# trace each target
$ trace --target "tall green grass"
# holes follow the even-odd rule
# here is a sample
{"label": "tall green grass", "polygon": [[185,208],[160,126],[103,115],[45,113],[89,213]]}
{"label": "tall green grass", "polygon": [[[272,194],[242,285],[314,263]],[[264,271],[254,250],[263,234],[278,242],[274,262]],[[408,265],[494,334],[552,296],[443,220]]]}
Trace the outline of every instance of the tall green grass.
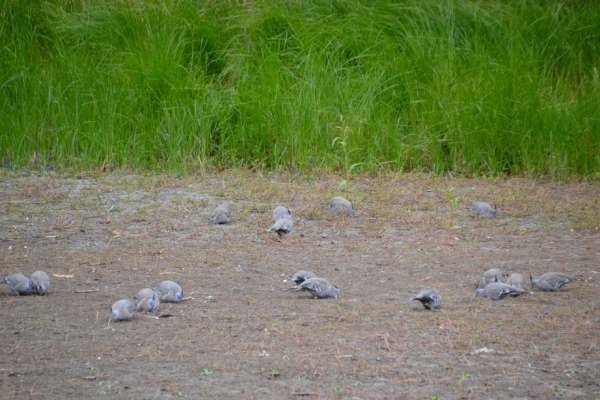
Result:
{"label": "tall green grass", "polygon": [[[307,171],[353,167],[353,171],[412,170],[466,174],[521,174],[600,177],[600,4],[592,1],[525,0],[517,1],[417,0],[394,1],[322,0],[305,1],[73,0],[0,0],[0,160],[4,165],[84,169],[105,166],[183,171],[211,166],[277,168]],[[347,159],[342,153],[337,138],[343,138]]]}

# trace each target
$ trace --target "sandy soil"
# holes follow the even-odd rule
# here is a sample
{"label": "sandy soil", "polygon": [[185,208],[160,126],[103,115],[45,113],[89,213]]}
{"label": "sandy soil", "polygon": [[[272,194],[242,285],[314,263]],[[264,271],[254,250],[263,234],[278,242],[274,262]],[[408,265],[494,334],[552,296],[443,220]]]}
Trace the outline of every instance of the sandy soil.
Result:
{"label": "sandy soil", "polygon": [[[326,210],[325,201],[338,193],[336,176],[299,177],[242,172],[225,172],[181,178],[161,175],[98,174],[67,178],[51,175],[18,175],[4,172],[0,184],[0,276],[44,270],[53,278],[48,295],[12,296],[7,285],[0,285],[0,398],[105,398],[392,399],[495,399],[600,398],[600,186],[580,181],[564,184],[526,179],[478,180],[411,175],[392,175],[355,179],[345,196],[352,200],[360,217],[348,218]],[[489,267],[536,277],[548,271],[562,271],[582,279],[554,293],[541,292],[497,301],[474,297],[474,286]],[[111,304],[167,279],[181,283],[187,298],[180,304],[163,304],[156,314],[136,313],[130,322],[109,322]],[[281,290],[289,286],[282,278],[300,269],[309,269],[342,288],[338,299],[314,300],[306,293]],[[287,205],[294,215],[294,230],[280,242],[268,231],[273,207]],[[409,298],[428,285],[440,289],[444,300],[441,310],[428,311]],[[498,204],[498,219],[470,217],[464,207],[476,199]],[[234,211],[231,225],[209,225],[211,210],[225,201]],[[152,315],[172,315],[157,320]]]}

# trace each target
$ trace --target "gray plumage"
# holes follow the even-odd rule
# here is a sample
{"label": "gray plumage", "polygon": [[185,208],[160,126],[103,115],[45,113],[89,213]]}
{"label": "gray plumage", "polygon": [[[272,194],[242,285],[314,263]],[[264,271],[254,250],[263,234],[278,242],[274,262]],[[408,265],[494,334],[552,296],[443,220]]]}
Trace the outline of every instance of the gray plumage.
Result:
{"label": "gray plumage", "polygon": [[323,278],[309,278],[300,284],[296,286],[289,288],[283,290],[297,290],[307,291],[311,293],[315,298],[337,298],[337,293],[339,292],[339,288],[327,280]]}
{"label": "gray plumage", "polygon": [[530,292],[526,290],[521,287],[517,287],[508,283],[498,282],[497,281],[498,284],[503,286],[511,291],[509,294],[511,295],[509,296],[517,296],[521,294],[535,294],[532,292]]}
{"label": "gray plumage", "polygon": [[293,282],[297,284],[300,284],[306,280],[318,277],[314,273],[310,271],[309,271],[302,270],[298,271],[293,275],[283,280],[283,282]]}
{"label": "gray plumage", "polygon": [[268,232],[272,232],[272,231],[276,232],[279,236],[280,237],[283,235],[291,232],[293,223],[291,217],[291,215],[289,218],[285,217],[280,219],[276,222],[269,228],[267,230]]}
{"label": "gray plumage", "polygon": [[284,218],[291,220],[292,219],[292,215],[289,209],[283,206],[277,206],[273,211],[272,217],[272,221],[275,223]]}
{"label": "gray plumage", "polygon": [[183,291],[180,285],[175,282],[171,281],[163,281],[152,290],[156,291],[161,297],[163,302],[170,302],[177,303],[183,301]]}
{"label": "gray plumage", "polygon": [[552,272],[541,275],[538,279],[533,279],[530,273],[530,280],[531,286],[543,291],[556,291],[563,286],[574,281],[580,281],[581,279],[577,278],[573,278],[566,275],[562,273],[555,272]]}
{"label": "gray plumage", "polygon": [[2,282],[6,283],[12,291],[19,295],[30,294],[33,289],[30,279],[21,274],[13,274],[4,278]]}
{"label": "gray plumage", "polygon": [[348,216],[353,216],[351,217],[357,216],[353,208],[351,203],[346,199],[338,196],[333,198],[328,202],[326,203],[329,208],[334,211],[342,214]]}
{"label": "gray plumage", "polygon": [[515,273],[510,276],[507,281],[508,284],[523,290],[523,288],[526,284],[526,282],[524,278],[521,274]]}
{"label": "gray plumage", "polygon": [[50,287],[50,279],[48,275],[43,271],[35,271],[29,278],[31,282],[32,288],[34,290],[40,295],[43,295]]}
{"label": "gray plumage", "polygon": [[440,292],[436,289],[428,287],[422,290],[414,297],[409,300],[411,301],[416,300],[421,302],[423,306],[427,309],[435,308],[439,308],[442,302],[442,298]]}
{"label": "gray plumage", "polygon": [[215,224],[226,224],[230,222],[231,212],[232,214],[230,207],[224,204],[219,206],[214,210],[212,215],[210,219],[210,223]]}
{"label": "gray plumage", "polygon": [[497,216],[497,209],[495,204],[493,209],[488,203],[482,202],[475,202],[465,208],[470,211],[482,217],[492,218]]}
{"label": "gray plumage", "polygon": [[111,306],[111,310],[112,320],[119,321],[127,320],[131,319],[135,305],[129,300],[124,299],[115,303]]}
{"label": "gray plumage", "polygon": [[498,282],[494,282],[487,285],[483,288],[475,288],[475,297],[487,297],[493,300],[498,300],[503,298],[509,295],[513,296],[522,293],[517,289],[509,285],[502,283]]}
{"label": "gray plumage", "polygon": [[504,280],[508,275],[503,272],[502,270],[498,269],[491,269],[484,272],[482,278],[482,282],[484,286],[488,285],[489,283],[496,282],[500,282]]}
{"label": "gray plumage", "polygon": [[137,295],[133,299],[138,300],[137,309],[138,310],[153,311],[158,309],[160,305],[160,301],[158,293],[151,289],[146,288],[139,291]]}

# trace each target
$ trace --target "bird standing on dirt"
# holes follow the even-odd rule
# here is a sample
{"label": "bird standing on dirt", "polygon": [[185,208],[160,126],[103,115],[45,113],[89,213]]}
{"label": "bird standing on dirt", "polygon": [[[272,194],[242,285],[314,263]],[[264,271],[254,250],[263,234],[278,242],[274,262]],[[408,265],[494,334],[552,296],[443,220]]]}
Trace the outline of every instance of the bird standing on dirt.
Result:
{"label": "bird standing on dirt", "polygon": [[512,296],[520,294],[519,290],[509,285],[497,282],[492,282],[494,283],[490,283],[483,288],[476,287],[475,292],[475,297],[487,297],[493,300],[498,300],[503,298],[510,294]]}
{"label": "bird standing on dirt", "polygon": [[423,306],[427,309],[435,308],[439,308],[442,302],[442,298],[440,292],[436,289],[428,287],[422,290],[414,297],[409,300],[411,301],[416,300],[421,302]]}
{"label": "bird standing on dirt", "polygon": [[111,310],[112,320],[119,321],[127,320],[131,319],[135,305],[129,300],[124,299],[115,303],[111,306]]}
{"label": "bird standing on dirt", "polygon": [[152,290],[156,291],[161,297],[163,302],[170,302],[177,303],[183,301],[183,291],[180,285],[175,282],[171,281],[163,281]]}
{"label": "bird standing on dirt", "polygon": [[310,278],[298,285],[284,290],[297,290],[307,291],[311,293],[315,298],[337,298],[337,293],[339,292],[339,288],[331,283],[327,280],[323,278],[318,278]]}
{"label": "bird standing on dirt", "polygon": [[562,273],[555,272],[552,272],[541,275],[538,279],[533,279],[530,273],[530,280],[531,286],[543,291],[556,291],[563,286],[574,281],[582,281],[578,278],[573,278],[566,275]]}
{"label": "bird standing on dirt", "polygon": [[521,287],[516,287],[512,285],[508,284],[510,283],[497,282],[497,284],[501,285],[510,290],[510,296],[517,296],[521,294],[535,294],[532,292],[530,292],[526,290]]}
{"label": "bird standing on dirt", "polygon": [[273,211],[272,217],[272,221],[275,223],[280,220],[285,218],[292,219],[292,215],[289,209],[283,206],[277,206]]}
{"label": "bird standing on dirt", "polygon": [[226,224],[230,222],[231,212],[231,208],[227,205],[224,204],[219,206],[214,210],[212,215],[210,219],[210,223],[213,224]]}
{"label": "bird standing on dirt", "polygon": [[355,217],[356,215],[351,203],[343,197],[338,196],[333,198],[328,202],[326,203],[329,208],[334,211],[343,214],[343,215]]}
{"label": "bird standing on dirt", "polygon": [[298,271],[293,275],[283,280],[283,282],[293,282],[297,284],[300,284],[306,280],[317,277],[317,275],[310,271],[309,271],[302,270]]}
{"label": "bird standing on dirt", "polygon": [[31,282],[32,287],[39,295],[43,295],[50,287],[50,279],[48,275],[43,271],[35,271],[29,278]]}
{"label": "bird standing on dirt", "polygon": [[465,208],[470,211],[482,217],[492,218],[497,216],[497,209],[495,204],[493,209],[488,203],[482,202],[475,202]]}
{"label": "bird standing on dirt", "polygon": [[507,281],[508,284],[523,290],[523,288],[526,284],[526,282],[524,278],[521,274],[515,273],[510,276]]}
{"label": "bird standing on dirt", "polygon": [[7,284],[11,290],[19,295],[30,294],[32,291],[32,287],[31,280],[27,277],[21,274],[13,274],[4,278],[2,282]]}
{"label": "bird standing on dirt", "polygon": [[483,285],[485,286],[493,282],[500,282],[504,280],[508,275],[503,272],[502,270],[498,269],[491,269],[484,272],[482,278]]}
{"label": "bird standing on dirt", "polygon": [[269,232],[275,231],[278,235],[280,240],[283,235],[291,232],[293,223],[291,214],[288,216],[286,216],[282,218],[277,221],[269,228],[266,230]]}
{"label": "bird standing on dirt", "polygon": [[138,301],[137,310],[153,311],[158,309],[160,305],[159,295],[153,289],[146,288],[139,291],[137,295],[133,298]]}

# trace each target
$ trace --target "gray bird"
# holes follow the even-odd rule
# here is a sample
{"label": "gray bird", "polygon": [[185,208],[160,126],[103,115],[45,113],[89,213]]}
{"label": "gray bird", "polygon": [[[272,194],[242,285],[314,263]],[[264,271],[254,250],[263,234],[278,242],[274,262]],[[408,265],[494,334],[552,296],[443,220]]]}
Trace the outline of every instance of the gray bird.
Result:
{"label": "gray bird", "polygon": [[508,278],[507,283],[519,289],[523,289],[523,288],[526,284],[526,282],[524,278],[521,274],[516,273],[514,274],[513,274]]}
{"label": "gray bird", "polygon": [[111,310],[112,320],[119,321],[127,320],[131,319],[135,305],[129,300],[124,299],[115,303],[111,306]]}
{"label": "gray bird", "polygon": [[337,293],[339,292],[339,288],[331,283],[327,279],[321,278],[313,277],[315,278],[310,278],[298,285],[284,290],[297,290],[307,291],[311,293],[315,298],[331,298],[329,297],[337,298]]}
{"label": "gray bird", "polygon": [[172,281],[163,281],[152,290],[156,291],[161,297],[163,302],[170,302],[177,303],[183,301],[183,291],[180,285]]}
{"label": "gray bird", "polygon": [[512,296],[520,294],[517,289],[509,285],[497,282],[494,282],[487,285],[483,288],[476,287],[475,292],[475,297],[487,297],[493,300],[498,300],[503,298],[510,294]]}
{"label": "gray bird", "polygon": [[533,279],[530,273],[530,280],[531,286],[543,291],[556,291],[563,286],[574,281],[582,281],[578,278],[573,278],[566,275],[562,273],[555,272],[552,272],[541,275],[538,279]]}
{"label": "gray bird", "polygon": [[288,217],[290,218],[286,217],[280,219],[276,222],[269,228],[266,230],[269,232],[275,231],[278,235],[280,239],[283,235],[291,232],[293,223],[291,217],[292,216]]}
{"label": "gray bird", "polygon": [[39,295],[43,295],[50,287],[50,279],[48,275],[43,271],[35,271],[29,278],[31,282],[32,287]]}
{"label": "gray bird", "polygon": [[291,220],[292,219],[292,215],[289,209],[283,206],[277,206],[273,211],[272,217],[272,221],[275,223],[284,218]]}
{"label": "gray bird", "polygon": [[328,202],[326,203],[329,208],[334,211],[343,214],[343,215],[355,217],[356,215],[351,203],[347,199],[338,196],[333,198]]}
{"label": "gray bird", "polygon": [[414,297],[409,300],[411,301],[416,300],[421,302],[423,306],[427,309],[435,308],[439,308],[442,302],[442,298],[440,292],[436,289],[428,287],[422,290]]}
{"label": "gray bird", "polygon": [[2,282],[7,284],[11,290],[19,295],[30,294],[33,288],[30,279],[21,274],[13,274],[4,278]]}
{"label": "gray bird", "polygon": [[482,282],[484,286],[484,287],[490,283],[495,282],[500,282],[504,280],[508,275],[503,272],[502,270],[498,269],[491,269],[484,272],[482,278]]}
{"label": "gray bird", "polygon": [[301,271],[298,271],[293,275],[283,280],[283,282],[293,282],[297,284],[300,284],[305,281],[311,278],[315,278],[318,276],[312,272],[303,270],[299,270]]}
{"label": "gray bird", "polygon": [[226,224],[230,222],[231,212],[232,214],[230,207],[224,204],[219,206],[214,210],[212,215],[210,219],[210,223],[215,224]]}
{"label": "gray bird", "polygon": [[482,202],[475,202],[465,208],[470,211],[482,217],[492,218],[497,216],[497,209],[495,204],[493,209],[488,203]]}
{"label": "gray bird", "polygon": [[521,294],[535,294],[532,292],[530,292],[526,290],[521,287],[517,287],[510,284],[509,283],[497,282],[499,284],[505,287],[510,290],[511,290],[510,295],[511,296],[517,296]]}
{"label": "gray bird", "polygon": [[158,294],[153,289],[146,288],[139,291],[137,295],[133,299],[138,300],[137,310],[153,311],[158,309],[160,305],[160,300]]}

